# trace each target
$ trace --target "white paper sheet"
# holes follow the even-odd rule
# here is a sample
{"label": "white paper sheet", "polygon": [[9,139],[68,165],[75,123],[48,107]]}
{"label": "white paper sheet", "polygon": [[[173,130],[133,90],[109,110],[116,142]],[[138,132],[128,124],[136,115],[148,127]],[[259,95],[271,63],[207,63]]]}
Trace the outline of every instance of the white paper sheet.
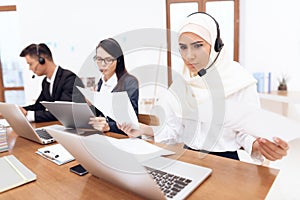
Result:
{"label": "white paper sheet", "polygon": [[289,142],[289,150],[287,156],[283,158],[280,171],[273,184],[267,195],[266,200],[278,200],[287,199],[291,200],[295,199],[295,200],[300,198],[300,181],[299,183],[300,177],[300,158],[299,154],[300,150],[300,138],[299,138]]}
{"label": "white paper sheet", "polygon": [[174,152],[157,146],[150,143],[141,139],[135,138],[118,139],[110,137],[107,137],[111,144],[120,149],[129,153],[134,154],[137,159],[141,162],[146,161],[144,160],[150,159],[156,157],[170,155],[175,154]]}
{"label": "white paper sheet", "polygon": [[227,105],[226,112],[226,118],[224,124],[225,127],[233,128],[233,129],[252,135],[256,137],[262,137],[268,139],[272,142],[274,137],[278,137],[288,142],[292,140],[300,137],[300,123],[294,120],[292,120],[286,117],[269,111],[254,107],[250,106],[242,105],[237,102],[233,102]]}
{"label": "white paper sheet", "polygon": [[115,92],[108,94],[104,95],[98,92],[95,92],[88,89],[82,88],[77,86],[77,87],[80,91],[86,98],[89,101],[99,110],[106,116],[108,116],[120,124],[126,123],[127,124],[131,124],[134,129],[139,129],[139,126],[138,119],[131,103],[129,99],[128,95],[126,91],[122,92]]}

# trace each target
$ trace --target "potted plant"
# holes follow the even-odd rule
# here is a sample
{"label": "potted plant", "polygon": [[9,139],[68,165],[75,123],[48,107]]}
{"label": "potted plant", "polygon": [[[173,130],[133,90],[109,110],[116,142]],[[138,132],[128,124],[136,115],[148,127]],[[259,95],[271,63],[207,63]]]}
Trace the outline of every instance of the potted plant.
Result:
{"label": "potted plant", "polygon": [[278,79],[279,83],[278,90],[283,91],[287,91],[287,82],[288,78],[287,75],[283,75],[279,78]]}

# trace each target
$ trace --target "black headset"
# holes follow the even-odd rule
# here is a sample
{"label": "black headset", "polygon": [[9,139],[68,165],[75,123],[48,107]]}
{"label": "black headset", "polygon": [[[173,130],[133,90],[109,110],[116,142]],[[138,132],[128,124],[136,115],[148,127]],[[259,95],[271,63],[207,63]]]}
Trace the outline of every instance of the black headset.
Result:
{"label": "black headset", "polygon": [[39,51],[39,44],[37,44],[36,47],[36,54],[38,58],[38,62],[42,65],[45,64],[45,58],[41,57]]}
{"label": "black headset", "polygon": [[218,54],[212,63],[205,69],[205,68],[200,70],[198,73],[199,76],[201,77],[206,74],[206,72],[216,61],[219,56],[220,52],[222,49],[224,45],[224,43],[223,43],[221,38],[220,37],[220,31],[218,22],[209,14],[205,12],[195,12],[191,14],[186,17],[190,17],[192,15],[199,13],[204,14],[210,17],[211,18],[212,18],[216,25],[217,31],[217,36],[215,41],[214,50],[219,53]]}
{"label": "black headset", "polygon": [[216,25],[217,31],[217,36],[215,42],[214,49],[216,52],[220,52],[223,46],[224,46],[224,42],[223,44],[221,37],[220,39],[220,31],[218,22],[209,14],[205,12],[195,12],[191,14],[186,17],[190,17],[190,16],[195,14],[200,13],[204,14],[212,18],[214,21]]}

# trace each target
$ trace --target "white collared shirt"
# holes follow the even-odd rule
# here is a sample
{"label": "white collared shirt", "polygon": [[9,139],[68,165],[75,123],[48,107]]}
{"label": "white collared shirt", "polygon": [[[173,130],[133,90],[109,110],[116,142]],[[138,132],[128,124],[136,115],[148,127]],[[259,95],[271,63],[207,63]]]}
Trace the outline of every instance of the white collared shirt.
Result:
{"label": "white collared shirt", "polygon": [[52,75],[51,79],[47,78],[46,80],[48,80],[46,81],[50,83],[49,90],[50,95],[52,96],[53,88],[54,83],[56,75],[58,70],[58,66],[57,65]]}
{"label": "white collared shirt", "polygon": [[102,94],[106,94],[111,93],[113,89],[114,89],[117,84],[117,81],[118,83],[117,77],[115,73],[113,76],[106,81],[105,81],[102,76],[102,84],[99,92]]}
{"label": "white collared shirt", "polygon": [[[53,87],[56,75],[58,70],[58,66],[56,66],[56,67],[51,78],[52,79],[46,78],[46,80],[49,84],[50,82],[49,91],[50,94],[52,97]],[[27,111],[27,116],[26,116],[29,121],[35,121],[35,117],[34,112],[36,111]]]}

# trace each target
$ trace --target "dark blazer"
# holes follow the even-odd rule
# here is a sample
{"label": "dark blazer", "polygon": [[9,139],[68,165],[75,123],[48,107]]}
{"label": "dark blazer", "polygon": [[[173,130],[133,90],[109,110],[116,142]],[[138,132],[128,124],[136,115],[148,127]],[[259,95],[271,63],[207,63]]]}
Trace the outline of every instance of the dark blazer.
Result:
{"label": "dark blazer", "polygon": [[[126,91],[128,95],[135,112],[138,117],[138,109],[139,89],[139,85],[138,81],[136,77],[128,73],[125,73],[118,81],[117,85],[115,87],[112,91],[113,92],[117,92]],[[108,117],[108,122],[110,127],[110,131],[112,132],[124,134],[127,135],[117,127],[116,122]],[[100,91],[102,84],[102,79],[100,79],[98,83],[98,87],[97,91]],[[104,116],[101,111],[97,110],[96,111],[97,116]]]}
{"label": "dark blazer", "polygon": [[84,87],[83,83],[76,74],[68,70],[58,67],[53,86],[52,94],[51,96],[49,91],[50,83],[46,81],[47,77],[44,78],[42,82],[42,90],[38,98],[35,103],[35,104],[23,107],[26,110],[35,111],[35,122],[56,121],[54,120],[58,120],[48,111],[45,108],[40,102],[43,101],[65,101],[82,102],[86,102],[84,96],[80,92],[75,86]]}

